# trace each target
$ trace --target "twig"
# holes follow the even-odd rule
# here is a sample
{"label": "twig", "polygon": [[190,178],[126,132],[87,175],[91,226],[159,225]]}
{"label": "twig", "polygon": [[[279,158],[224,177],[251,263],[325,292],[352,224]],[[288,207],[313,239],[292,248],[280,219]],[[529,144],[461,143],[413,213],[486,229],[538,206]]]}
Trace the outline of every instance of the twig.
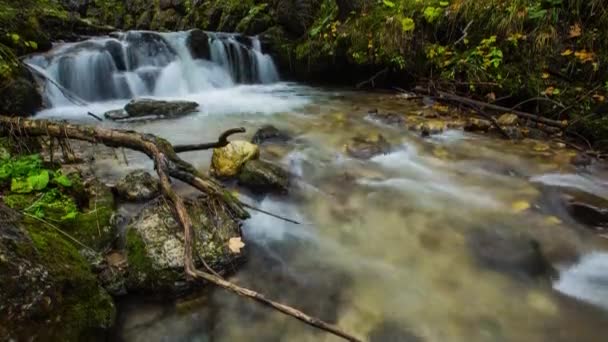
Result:
{"label": "twig", "polygon": [[468,105],[469,107],[475,111],[480,115],[489,120],[497,129],[503,136],[505,138],[508,140],[511,140],[511,136],[503,129],[494,117],[486,113],[482,110],[472,105]]}
{"label": "twig", "polygon": [[561,107],[562,108],[567,108],[563,104],[559,102],[548,98],[542,97],[535,97],[521,102],[512,107],[511,110],[513,110],[520,107],[521,106],[530,102],[537,101],[544,101],[549,102]]}
{"label": "twig", "polygon": [[287,218],[272,213],[253,206],[246,203],[241,202],[241,204],[245,207],[250,209],[267,215],[276,218],[293,224],[300,225],[301,223],[297,221]]}
{"label": "twig", "polygon": [[101,122],[104,121],[101,117],[98,116],[91,112],[87,112],[87,116],[88,115],[92,117]]}
{"label": "twig", "polygon": [[233,128],[235,129],[230,129],[221,134],[217,142],[199,144],[189,145],[177,145],[172,148],[177,153],[181,153],[185,152],[194,151],[204,150],[224,147],[229,144],[228,137],[234,134],[243,133],[247,132],[245,128]]}
{"label": "twig", "polygon": [[370,78],[367,80],[361,82],[356,85],[356,89],[357,87],[358,89],[362,87],[366,84],[371,83],[373,88],[374,86],[375,88],[375,82],[374,84],[375,79],[389,71],[389,69],[388,68],[384,68],[375,74]]}
{"label": "twig", "polygon": [[460,39],[459,39],[452,45],[456,45],[463,41],[463,40],[467,38],[468,34],[468,30],[473,23],[475,21],[471,20],[465,27],[462,31],[463,34]]}

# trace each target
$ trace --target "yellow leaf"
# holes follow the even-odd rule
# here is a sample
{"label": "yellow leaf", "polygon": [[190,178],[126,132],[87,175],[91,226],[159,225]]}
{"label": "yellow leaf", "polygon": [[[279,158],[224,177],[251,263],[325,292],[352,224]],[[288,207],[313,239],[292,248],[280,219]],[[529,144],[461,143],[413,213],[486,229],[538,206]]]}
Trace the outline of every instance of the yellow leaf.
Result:
{"label": "yellow leaf", "polygon": [[437,112],[442,113],[447,113],[449,111],[449,107],[447,106],[436,104],[434,104],[433,107]]}
{"label": "yellow leaf", "polygon": [[530,204],[526,201],[520,200],[522,201],[517,201],[513,203],[512,204],[512,208],[514,212],[519,213],[527,210],[530,208]]}
{"label": "yellow leaf", "polygon": [[578,23],[570,27],[569,37],[572,38],[580,37],[582,34],[582,29],[581,27]]}
{"label": "yellow leaf", "polygon": [[583,63],[593,62],[595,59],[595,54],[586,50],[583,50],[575,52],[575,56]]}
{"label": "yellow leaf", "polygon": [[563,56],[569,56],[573,54],[573,51],[571,49],[567,49],[565,50],[560,54]]}
{"label": "yellow leaf", "polygon": [[544,222],[549,225],[557,225],[562,223],[562,221],[558,218],[555,216],[549,216],[545,218]]}
{"label": "yellow leaf", "polygon": [[602,103],[605,102],[605,96],[600,94],[594,94],[592,97],[598,102]]}
{"label": "yellow leaf", "polygon": [[542,79],[548,79],[550,76],[550,74],[549,74],[545,72],[545,74],[544,72],[541,76]]}
{"label": "yellow leaf", "polygon": [[230,238],[228,243],[228,247],[231,252],[235,254],[240,254],[241,249],[246,246],[245,245],[242,241],[241,237],[232,237],[234,238]]}
{"label": "yellow leaf", "polygon": [[546,88],[543,93],[545,95],[549,96],[553,95],[554,91],[555,91],[555,87],[551,86],[547,88]]}

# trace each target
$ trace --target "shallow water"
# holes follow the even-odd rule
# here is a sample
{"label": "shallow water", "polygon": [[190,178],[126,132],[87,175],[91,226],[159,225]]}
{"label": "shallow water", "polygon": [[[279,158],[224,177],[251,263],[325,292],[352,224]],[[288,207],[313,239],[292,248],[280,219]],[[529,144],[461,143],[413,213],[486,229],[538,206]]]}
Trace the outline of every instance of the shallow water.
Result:
{"label": "shallow water", "polygon": [[[378,124],[365,118],[369,108],[415,114],[422,106],[389,94],[313,88],[290,83],[239,86],[179,97],[199,101],[202,111],[179,119],[118,124],[106,122],[101,124],[159,134],[174,143],[191,143],[214,140],[223,129],[247,126],[246,140],[265,123],[290,131],[296,138],[287,145],[263,147],[263,157],[281,163],[297,177],[295,194],[286,198],[245,198],[267,210],[305,222],[295,226],[257,213],[245,224],[244,232],[250,255],[248,263],[230,280],[334,323],[359,336],[379,341],[603,341],[608,330],[606,266],[608,255],[599,253],[604,247],[603,241],[576,224],[561,206],[552,204],[556,194],[583,191],[605,198],[608,194],[604,169],[599,167],[581,175],[567,162],[573,152],[553,146],[549,151],[539,142],[513,143],[455,130],[424,140],[415,133]],[[199,296],[175,301],[156,302],[150,299],[132,298],[121,303],[120,323],[115,337],[129,341],[333,341],[338,339],[222,290],[211,289]],[[554,283],[514,277],[481,267],[473,257],[465,236],[473,229],[496,229],[530,233],[555,251],[554,265],[562,271]],[[381,131],[395,148],[392,153],[364,161],[351,159],[343,153],[343,145],[355,134],[369,134]],[[114,180],[129,169],[152,166],[144,156],[128,151],[129,167],[119,159],[97,159],[98,173]],[[79,107],[61,107],[41,113],[40,117],[59,117],[94,123]],[[187,153],[183,157],[202,169],[208,168],[210,152]],[[121,102],[93,104],[87,110],[98,113],[121,106]],[[583,259],[558,258],[562,247],[574,248]],[[521,212],[514,203],[530,203],[532,208]]]}
{"label": "shallow water", "polygon": [[[258,198],[241,191],[241,197],[264,209],[304,222],[295,226],[255,212],[243,227],[249,260],[230,280],[335,324],[356,335],[370,341],[604,341],[608,331],[608,241],[576,223],[564,206],[562,196],[582,196],[605,204],[608,200],[608,168],[599,164],[581,172],[569,164],[574,153],[552,142],[527,141],[513,142],[452,130],[423,140],[417,133],[384,125],[366,118],[370,108],[415,116],[431,109],[393,94],[317,88],[290,83],[271,83],[278,77],[269,56],[263,54],[259,40],[250,37],[250,47],[242,43],[243,37],[227,34],[210,34],[211,62],[192,59],[185,47],[186,32],[166,34],[131,32],[112,39],[108,37],[58,47],[49,54],[31,57],[28,61],[80,98],[91,102],[84,106],[76,105],[47,83],[46,98],[53,107],[38,114],[38,118],[55,118],[157,134],[178,145],[214,141],[223,130],[245,126],[249,132],[239,138],[249,140],[257,128],[269,123],[292,134],[295,139],[284,145],[267,145],[262,148],[262,157],[284,165],[296,178],[290,196]],[[147,298],[127,298],[121,301],[115,340],[133,341],[336,341],[335,337],[220,289],[209,289],[185,299],[160,301]],[[543,252],[558,271],[552,281],[493,271],[477,261],[469,236],[481,231],[523,233],[539,241]],[[178,119],[122,123],[96,122],[87,112],[98,114],[125,106],[129,98],[138,96],[197,101],[201,111]],[[128,166],[120,154],[108,154],[93,147],[95,171],[103,180],[114,182],[131,169],[153,167],[145,155],[125,150]],[[351,159],[344,152],[344,146],[355,134],[368,135],[380,132],[391,142],[393,152],[364,161]],[[211,151],[185,153],[182,157],[203,170],[208,169]],[[268,84],[237,85],[244,79]],[[179,189],[186,194],[193,191],[182,184]]]}

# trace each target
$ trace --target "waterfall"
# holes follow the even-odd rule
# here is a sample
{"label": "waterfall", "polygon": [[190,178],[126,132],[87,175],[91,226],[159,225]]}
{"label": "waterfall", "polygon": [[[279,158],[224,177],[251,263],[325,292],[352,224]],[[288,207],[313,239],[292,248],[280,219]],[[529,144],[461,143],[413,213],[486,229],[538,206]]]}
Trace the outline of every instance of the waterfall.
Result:
{"label": "waterfall", "polygon": [[58,84],[72,94],[87,102],[100,102],[114,100],[123,100],[145,96],[170,97],[201,93],[212,89],[232,87],[238,84],[273,83],[279,81],[279,75],[271,57],[263,53],[259,39],[235,34],[206,32],[202,33],[206,40],[198,40],[195,44],[207,44],[199,48],[209,52],[207,59],[194,55],[187,41],[193,31],[188,31],[169,33],[160,33],[145,31],[130,31],[114,34],[110,37],[93,38],[83,42],[64,44],[47,53],[30,57],[25,62],[53,80],[45,88],[45,96],[52,107],[66,104],[66,96],[53,84]]}

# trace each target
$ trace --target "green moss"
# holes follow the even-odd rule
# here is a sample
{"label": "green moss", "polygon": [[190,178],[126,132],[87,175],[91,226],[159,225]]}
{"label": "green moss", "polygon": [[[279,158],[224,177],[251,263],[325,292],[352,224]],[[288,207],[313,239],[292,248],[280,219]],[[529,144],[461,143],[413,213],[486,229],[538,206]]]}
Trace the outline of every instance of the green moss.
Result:
{"label": "green moss", "polygon": [[26,221],[26,228],[30,236],[39,259],[46,267],[54,283],[61,284],[62,291],[57,299],[61,304],[48,327],[47,334],[56,338],[60,336],[66,340],[77,340],[85,332],[90,329],[103,328],[108,328],[113,325],[115,318],[115,308],[112,298],[98,285],[96,277],[91,271],[87,262],[73,245],[57,233],[46,228],[33,221]]}

